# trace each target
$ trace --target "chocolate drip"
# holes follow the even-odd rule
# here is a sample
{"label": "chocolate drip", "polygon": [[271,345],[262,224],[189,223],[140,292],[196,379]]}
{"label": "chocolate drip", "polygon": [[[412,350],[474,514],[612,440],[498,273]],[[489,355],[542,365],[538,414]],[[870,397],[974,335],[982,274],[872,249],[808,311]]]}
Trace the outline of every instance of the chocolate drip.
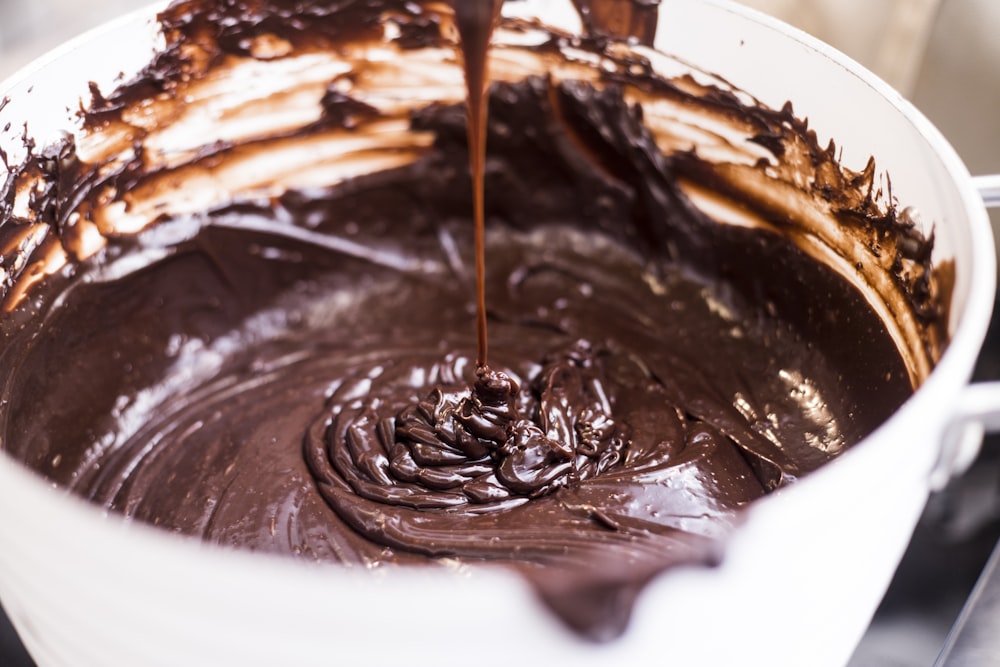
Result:
{"label": "chocolate drip", "polygon": [[454,9],[464,63],[464,72],[467,89],[467,105],[469,152],[473,192],[473,218],[475,233],[476,288],[477,300],[477,366],[485,371],[488,363],[488,350],[485,281],[485,252],[484,173],[486,154],[486,129],[488,112],[485,100],[488,84],[488,56],[491,37],[504,0],[455,0]]}
{"label": "chocolate drip", "polygon": [[660,0],[572,0],[581,16],[585,32],[592,37],[609,37],[617,39],[632,40],[647,46],[652,46],[655,38]]}

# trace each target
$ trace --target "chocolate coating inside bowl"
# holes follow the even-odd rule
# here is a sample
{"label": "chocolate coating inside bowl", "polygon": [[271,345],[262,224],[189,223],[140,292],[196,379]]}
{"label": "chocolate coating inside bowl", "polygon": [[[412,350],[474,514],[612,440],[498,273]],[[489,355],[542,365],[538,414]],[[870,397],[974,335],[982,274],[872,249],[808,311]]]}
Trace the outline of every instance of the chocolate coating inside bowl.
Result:
{"label": "chocolate coating inside bowl", "polygon": [[[5,256],[22,255],[21,265],[5,264],[2,370],[4,450],[45,477],[111,511],[218,544],[349,565],[501,562],[524,573],[571,627],[602,640],[622,632],[635,594],[649,578],[671,565],[714,563],[746,504],[814,470],[867,435],[904,402],[939,354],[941,319],[928,242],[879,197],[872,165],[858,174],[842,168],[790,110],[772,111],[719,85],[659,76],[648,57],[607,36],[581,39],[511,18],[504,21],[489,111],[485,206],[490,367],[477,373],[472,214],[465,107],[454,92],[457,64],[450,12],[438,4],[371,2],[298,7],[278,1],[219,8],[210,2],[178,2],[161,15],[168,44],[144,72],[112,93],[95,93],[79,133],[12,166],[0,215]],[[218,139],[197,135],[197,112],[220,102],[218,83],[245,74],[248,65],[304,71],[321,70],[318,88],[290,83],[244,113],[216,113]],[[719,139],[717,146],[750,159],[716,159],[690,147],[657,105],[663,100],[707,118],[724,119],[747,140]],[[372,58],[373,48],[400,58],[445,59],[431,100],[408,99],[395,89],[399,64]],[[316,92],[316,116],[291,123],[277,112]],[[257,115],[272,119],[264,130],[226,124]],[[839,261],[819,261],[817,237]],[[607,68],[586,66],[591,55],[606,58]]]}

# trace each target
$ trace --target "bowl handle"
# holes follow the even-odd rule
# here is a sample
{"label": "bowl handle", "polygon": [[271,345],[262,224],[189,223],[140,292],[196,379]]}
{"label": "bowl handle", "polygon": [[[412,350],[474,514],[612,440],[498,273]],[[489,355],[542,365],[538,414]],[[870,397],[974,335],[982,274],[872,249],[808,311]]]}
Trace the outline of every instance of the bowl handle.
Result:
{"label": "bowl handle", "polygon": [[[930,483],[933,490],[941,490],[951,478],[966,471],[978,454],[985,433],[1000,431],[1000,382],[986,382],[971,385],[965,388],[956,404],[956,408],[944,433],[941,454],[931,474]],[[1000,174],[973,176],[973,181],[988,208],[1000,208]]]}
{"label": "bowl handle", "polygon": [[964,388],[955,404],[955,409],[944,431],[941,451],[938,459],[930,475],[931,490],[938,491],[945,487],[951,478],[962,474],[969,468],[979,453],[984,435],[988,432],[1000,432],[1000,381],[971,384]]}
{"label": "bowl handle", "polygon": [[991,208],[996,207],[1000,207],[1000,174],[994,174],[992,175],[986,175],[976,176],[972,179],[975,186],[979,191],[986,206]]}

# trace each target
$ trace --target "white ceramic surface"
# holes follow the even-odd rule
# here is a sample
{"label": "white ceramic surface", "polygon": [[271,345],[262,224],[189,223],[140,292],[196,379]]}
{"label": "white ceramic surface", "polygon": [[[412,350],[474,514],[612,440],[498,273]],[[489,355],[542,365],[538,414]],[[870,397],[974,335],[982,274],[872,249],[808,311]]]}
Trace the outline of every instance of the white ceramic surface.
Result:
{"label": "white ceramic surface", "polygon": [[[662,4],[658,46],[725,78],[774,107],[790,99],[822,137],[835,137],[848,166],[859,169],[871,154],[892,177],[893,195],[935,224],[936,259],[955,258],[957,273],[952,344],[929,380],[883,427],[839,459],[803,481],[754,505],[719,569],[676,570],[659,577],[640,598],[630,630],[621,640],[599,647],[577,639],[539,607],[523,583],[505,572],[491,569],[366,571],[316,566],[208,547],[107,516],[53,488],[0,454],[0,598],[39,666],[277,665],[506,664],[841,665],[846,662],[885,590],[926,500],[943,433],[963,394],[990,316],[994,291],[993,245],[986,213],[966,169],[940,134],[896,92],[832,49],[771,19],[720,0],[673,0]],[[11,101],[0,115],[0,124],[29,122],[33,135],[64,128],[90,78],[104,82],[146,61],[154,43],[151,9],[123,19],[64,48],[0,86]],[[564,0],[529,0],[516,4],[564,17]],[[16,133],[6,132],[0,141],[16,160]]]}

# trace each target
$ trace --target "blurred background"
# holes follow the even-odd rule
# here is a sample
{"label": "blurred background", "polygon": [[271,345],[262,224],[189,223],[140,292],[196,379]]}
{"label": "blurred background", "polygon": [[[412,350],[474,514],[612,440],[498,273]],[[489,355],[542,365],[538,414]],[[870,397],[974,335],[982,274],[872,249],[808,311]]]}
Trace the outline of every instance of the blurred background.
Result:
{"label": "blurred background", "polygon": [[[835,46],[892,84],[930,118],[953,144],[973,174],[1000,174],[1000,0],[744,0],[744,4],[778,17]],[[981,457],[969,473],[932,498],[897,575],[873,623],[858,648],[850,667],[921,667],[935,664],[952,628],[961,629],[959,615],[1000,535],[1000,438],[988,437]],[[143,0],[0,0],[0,81],[41,54],[81,32],[148,3]],[[1000,379],[1000,318],[996,317],[977,369],[977,379]],[[29,667],[33,665],[0,613],[0,667]],[[994,231],[1000,230],[1000,211],[992,212]],[[940,661],[950,667],[947,651]]]}

